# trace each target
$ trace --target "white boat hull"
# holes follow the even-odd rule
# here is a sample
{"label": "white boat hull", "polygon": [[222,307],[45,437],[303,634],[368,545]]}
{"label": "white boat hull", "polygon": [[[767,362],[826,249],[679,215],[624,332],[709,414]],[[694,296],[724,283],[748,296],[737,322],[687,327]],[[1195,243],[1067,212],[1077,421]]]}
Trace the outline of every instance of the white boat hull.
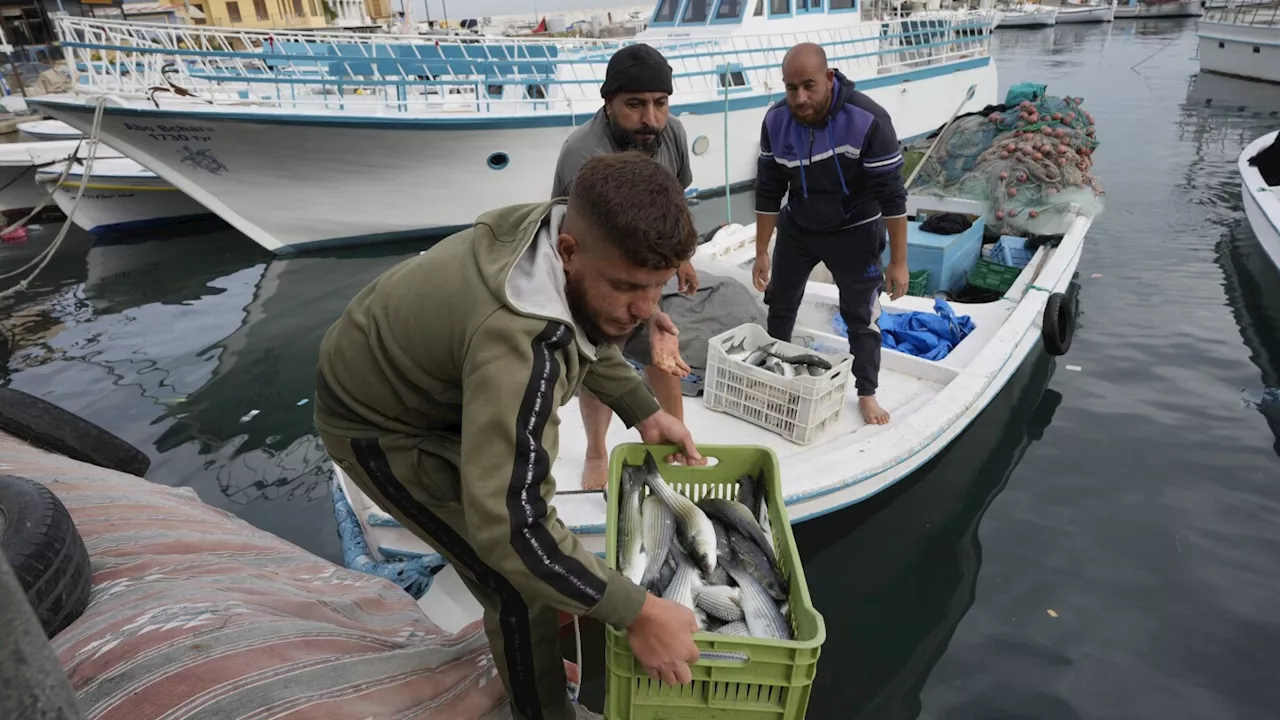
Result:
{"label": "white boat hull", "polygon": [[1280,270],[1280,187],[1267,187],[1258,170],[1248,164],[1248,160],[1264,148],[1277,141],[1280,130],[1268,134],[1249,144],[1242,153],[1238,161],[1238,169],[1242,178],[1242,198],[1247,217],[1256,237],[1274,265]]}
{"label": "white boat hull", "polygon": [[1129,5],[1118,5],[1115,10],[1114,19],[1133,19],[1159,17],[1164,18],[1201,17],[1205,12],[1200,0],[1184,0],[1179,2],[1168,2],[1152,5],[1141,4]]}
{"label": "white boat hull", "polygon": [[1103,23],[1114,21],[1115,7],[1111,5],[1099,5],[1101,6],[1077,7],[1065,6],[1060,9],[1056,18],[1056,25],[1068,24]]}
{"label": "white boat hull", "polygon": [[14,212],[28,210],[35,207],[44,199],[46,192],[34,180],[35,169],[33,165],[28,164],[24,166],[0,165],[0,212]]}
{"label": "white boat hull", "polygon": [[101,235],[145,227],[164,225],[210,217],[211,213],[199,203],[128,158],[95,160],[88,183],[77,206],[75,200],[83,175],[83,166],[77,162],[59,188],[52,189],[61,171],[61,166],[44,169],[37,174],[38,187],[44,192],[53,191],[53,199],[61,210],[80,228],[92,234]]}
{"label": "white boat hull", "polygon": [[[867,426],[860,420],[852,386],[840,428],[811,446],[799,446],[736,418],[705,409],[700,399],[685,399],[685,419],[699,444],[757,444],[770,446],[779,455],[789,516],[794,524],[844,508],[879,493],[935,457],[979,415],[1031,354],[1040,350],[1043,308],[1051,292],[1066,292],[1072,282],[1091,220],[1076,216],[1058,249],[1040,251],[1007,294],[1006,298],[1022,297],[1016,304],[1006,301],[980,304],[951,303],[957,314],[975,317],[976,332],[943,360],[932,363],[887,349],[883,352],[879,398],[895,416],[890,426]],[[560,451],[552,471],[562,492],[556,499],[557,515],[593,553],[604,554],[604,501],[601,493],[577,493],[585,451],[585,436],[575,400],[560,409]],[[349,497],[371,549],[395,556],[433,553],[432,548],[392,520],[357,489],[336,465],[332,470]],[[721,274],[753,252],[754,227],[730,226],[698,251],[694,265]],[[833,285],[810,281],[795,335],[845,341],[815,328],[804,320],[823,316],[818,307],[835,308],[838,294]],[[886,311],[932,309],[932,299],[906,297],[894,302],[882,297]],[[638,437],[615,422],[610,427],[607,443],[639,442]],[[946,210],[934,199],[927,206]]]}
{"label": "white boat hull", "polygon": [[996,26],[1001,29],[1016,28],[1036,28],[1051,27],[1056,24],[1059,13],[1056,7],[1036,10],[1003,12]]}
{"label": "white boat hull", "polygon": [[[14,212],[30,210],[44,201],[48,192],[34,180],[39,167],[65,160],[72,152],[79,150],[84,155],[83,144],[76,140],[58,140],[9,143],[0,144],[0,212]],[[121,157],[120,153],[105,147],[100,147],[99,156]]]}
{"label": "white boat hull", "polygon": [[72,140],[82,137],[82,132],[58,120],[41,120],[17,124],[16,128],[20,135],[31,141],[40,142]]}
{"label": "white boat hull", "polygon": [[[223,112],[190,102],[151,112],[141,106],[123,111],[109,104],[102,120],[100,138],[167,180],[273,253],[287,253],[327,246],[363,243],[468,226],[480,214],[496,206],[545,200],[550,196],[553,171],[562,145],[573,127],[549,127],[445,129],[411,121],[391,122],[334,116],[301,116],[261,111],[255,114]],[[978,87],[962,111],[974,111],[997,101],[996,69],[986,56],[945,69],[927,68],[897,76],[854,79],[866,93],[886,108],[903,140],[938,128],[962,100],[970,84]],[[721,114],[685,115],[674,105],[691,143],[704,135],[709,141],[705,154],[690,153],[694,188],[705,190],[754,180],[760,130],[766,104]],[[45,113],[88,132],[92,121],[92,105],[66,96],[42,96],[37,102]],[[498,171],[486,162],[495,153],[504,153],[510,162]],[[584,108],[583,122],[598,108]],[[732,147],[726,168],[725,146]]]}
{"label": "white boat hull", "polygon": [[1248,25],[1200,20],[1197,31],[1199,44],[1198,51],[1201,70],[1230,76],[1276,83],[1280,83],[1280,26]]}

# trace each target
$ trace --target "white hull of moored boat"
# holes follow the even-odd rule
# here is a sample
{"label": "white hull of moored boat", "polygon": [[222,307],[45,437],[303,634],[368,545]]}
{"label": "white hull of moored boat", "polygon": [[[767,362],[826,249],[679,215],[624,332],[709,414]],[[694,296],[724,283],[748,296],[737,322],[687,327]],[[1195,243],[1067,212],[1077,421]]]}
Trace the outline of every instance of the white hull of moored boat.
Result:
{"label": "white hull of moored boat", "polygon": [[1020,28],[1024,29],[1051,27],[1056,24],[1059,13],[1057,8],[1051,7],[1040,9],[1007,11],[1002,13],[996,25],[999,29]]}
{"label": "white hull of moored boat", "polygon": [[[47,191],[36,182],[35,177],[38,169],[44,166],[55,165],[60,170],[65,159],[78,150],[81,158],[87,153],[79,140],[57,140],[9,143],[0,144],[0,212],[26,211],[37,206],[46,199]],[[99,150],[99,157],[122,157],[118,152],[102,146]]]}
{"label": "white hull of moored boat", "polygon": [[1280,141],[1280,131],[1275,131],[1255,140],[1244,149],[1238,161],[1238,167],[1242,180],[1242,198],[1246,214],[1255,235],[1275,266],[1280,270],[1280,186],[1267,186],[1257,168],[1249,165],[1248,160],[1265,148]]}
{"label": "white hull of moored boat", "polygon": [[[574,127],[590,120],[603,104],[598,91],[610,58],[623,41],[475,39],[468,43],[437,43],[401,36],[274,32],[170,26],[59,17],[59,34],[78,58],[76,91],[31,98],[33,108],[88,134],[99,101],[104,107],[98,136],[186,193],[276,254],[463,228],[493,207],[548,199],[560,148]],[[783,98],[780,64],[789,47],[804,40],[824,43],[830,63],[886,109],[903,141],[935,130],[957,109],[973,112],[996,101],[996,70],[988,51],[993,14],[986,10],[880,22],[824,5],[797,14],[748,13],[747,4],[738,4],[739,17],[729,23],[672,15],[675,0],[659,0],[662,11],[638,39],[662,51],[673,71],[671,111],[685,126],[695,194],[753,181],[761,123],[769,105]],[[116,58],[119,64],[169,68],[164,81],[183,93],[158,93],[150,74],[116,75],[97,64],[94,53],[139,47]],[[252,49],[242,53],[186,50],[211,38]]]}
{"label": "white hull of moored boat", "polygon": [[1199,64],[1202,70],[1223,75],[1275,83],[1280,83],[1280,12],[1271,12],[1275,25],[1250,25],[1228,22],[1200,21],[1197,28]]}
{"label": "white hull of moored boat", "polygon": [[1114,21],[1115,5],[1100,5],[1081,7],[1067,5],[1060,8],[1056,19],[1056,25],[1071,24],[1103,23]]}
{"label": "white hull of moored boat", "polygon": [[[265,113],[228,113],[191,103],[150,111],[140,106],[121,111],[109,104],[101,121],[100,139],[161,176],[272,252],[287,253],[329,245],[353,244],[463,227],[494,206],[542,201],[549,197],[559,151],[573,126],[503,127],[484,120],[448,125],[424,122]],[[851,78],[895,118],[895,128],[903,140],[938,128],[962,100],[970,84],[978,87],[961,112],[976,110],[995,102],[996,70],[985,55],[941,73],[933,68],[871,78]],[[754,180],[761,123],[768,105],[764,102],[726,113],[682,114],[676,96],[671,110],[683,122],[691,145],[706,137],[706,151],[690,153],[694,189],[712,189],[731,186]],[[82,101],[39,97],[41,110],[87,131],[92,123],[92,106]],[[577,121],[586,121],[599,105],[591,105]],[[181,131],[155,132],[158,125]]]}
{"label": "white hull of moored boat", "polygon": [[53,191],[53,198],[63,213],[69,216],[78,227],[92,234],[98,235],[145,227],[164,225],[210,217],[211,213],[199,203],[133,161],[125,158],[99,160],[95,158],[86,187],[77,206],[75,202],[83,176],[84,165],[78,162],[67,174],[60,187],[52,188],[63,168],[57,166],[40,171],[35,178],[43,192]]}
{"label": "white hull of moored boat", "polygon": [[16,128],[20,135],[34,142],[43,142],[73,140],[83,137],[82,132],[61,121],[55,120],[41,120],[17,124]]}
{"label": "white hull of moored boat", "polygon": [[1178,0],[1153,4],[1140,3],[1129,5],[1118,5],[1115,10],[1114,19],[1167,18],[1198,17],[1204,15],[1204,8],[1200,0]]}
{"label": "white hull of moored boat", "polygon": [[[779,457],[789,515],[796,524],[869,498],[894,484],[941,452],[980,414],[1029,356],[1042,348],[1042,317],[1050,294],[1067,292],[1075,274],[1091,219],[1070,215],[1070,225],[1057,248],[1041,248],[1001,301],[977,304],[952,302],[956,314],[972,316],[977,328],[943,360],[931,362],[886,349],[883,353],[878,398],[894,416],[889,426],[868,426],[861,421],[854,389],[850,386],[841,425],[811,445],[799,446],[738,418],[706,409],[701,398],[685,398],[685,420],[698,443],[764,445],[773,448]],[[575,400],[560,409],[559,453],[552,471],[562,492],[555,499],[558,516],[592,552],[604,554],[604,500],[600,493],[576,492],[583,467],[585,436]],[[335,465],[332,471],[349,498],[371,549],[391,556],[433,553],[432,549],[374,505]],[[711,273],[735,276],[754,253],[754,227],[728,226],[697,252],[694,265]],[[832,284],[810,281],[796,334],[837,349],[848,345],[820,324],[838,307],[838,293]],[[885,312],[920,310],[932,313],[932,298],[906,297],[893,301],[882,295]],[[972,211],[973,206],[957,201],[913,198],[911,202],[941,210]],[[639,441],[638,436],[613,422],[608,435],[608,446]]]}

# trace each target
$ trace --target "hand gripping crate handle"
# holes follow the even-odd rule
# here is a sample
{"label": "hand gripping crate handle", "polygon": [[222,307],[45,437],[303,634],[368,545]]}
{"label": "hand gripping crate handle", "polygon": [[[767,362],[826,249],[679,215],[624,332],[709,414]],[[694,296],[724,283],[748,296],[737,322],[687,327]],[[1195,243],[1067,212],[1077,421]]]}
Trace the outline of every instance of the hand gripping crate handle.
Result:
{"label": "hand gripping crate handle", "polygon": [[750,661],[750,654],[745,652],[725,651],[701,651],[699,659],[693,664],[705,666],[739,666],[748,664]]}

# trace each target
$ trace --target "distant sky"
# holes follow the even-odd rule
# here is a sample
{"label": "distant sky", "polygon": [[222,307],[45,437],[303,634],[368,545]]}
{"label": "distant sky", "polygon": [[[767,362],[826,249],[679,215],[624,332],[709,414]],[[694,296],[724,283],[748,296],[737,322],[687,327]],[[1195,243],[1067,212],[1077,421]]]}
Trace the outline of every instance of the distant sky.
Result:
{"label": "distant sky", "polygon": [[[432,20],[443,18],[445,8],[451,21],[469,17],[522,14],[527,13],[532,19],[535,7],[539,15],[552,14],[559,11],[598,8],[603,9],[633,5],[652,5],[642,0],[442,0],[426,0]],[[424,0],[389,0],[393,11],[400,10],[402,1],[411,3],[414,21],[425,21]]]}

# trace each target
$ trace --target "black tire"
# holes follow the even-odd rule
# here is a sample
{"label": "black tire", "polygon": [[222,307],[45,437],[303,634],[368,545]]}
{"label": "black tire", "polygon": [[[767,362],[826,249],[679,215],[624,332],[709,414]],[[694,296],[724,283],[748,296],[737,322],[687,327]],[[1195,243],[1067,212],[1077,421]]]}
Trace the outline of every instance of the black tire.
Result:
{"label": "black tire", "polygon": [[76,460],[141,477],[149,470],[149,458],[138,449],[102,428],[42,399],[11,388],[0,388],[0,428],[31,444]]}
{"label": "black tire", "polygon": [[1075,326],[1074,304],[1069,297],[1061,293],[1053,293],[1049,297],[1044,310],[1042,326],[1042,339],[1047,352],[1054,356],[1060,356],[1068,352],[1072,342]]}
{"label": "black tire", "polygon": [[13,569],[48,637],[52,638],[81,616],[88,604],[92,576],[87,549],[66,508],[56,496],[42,484],[18,476],[0,475],[0,547]]}

